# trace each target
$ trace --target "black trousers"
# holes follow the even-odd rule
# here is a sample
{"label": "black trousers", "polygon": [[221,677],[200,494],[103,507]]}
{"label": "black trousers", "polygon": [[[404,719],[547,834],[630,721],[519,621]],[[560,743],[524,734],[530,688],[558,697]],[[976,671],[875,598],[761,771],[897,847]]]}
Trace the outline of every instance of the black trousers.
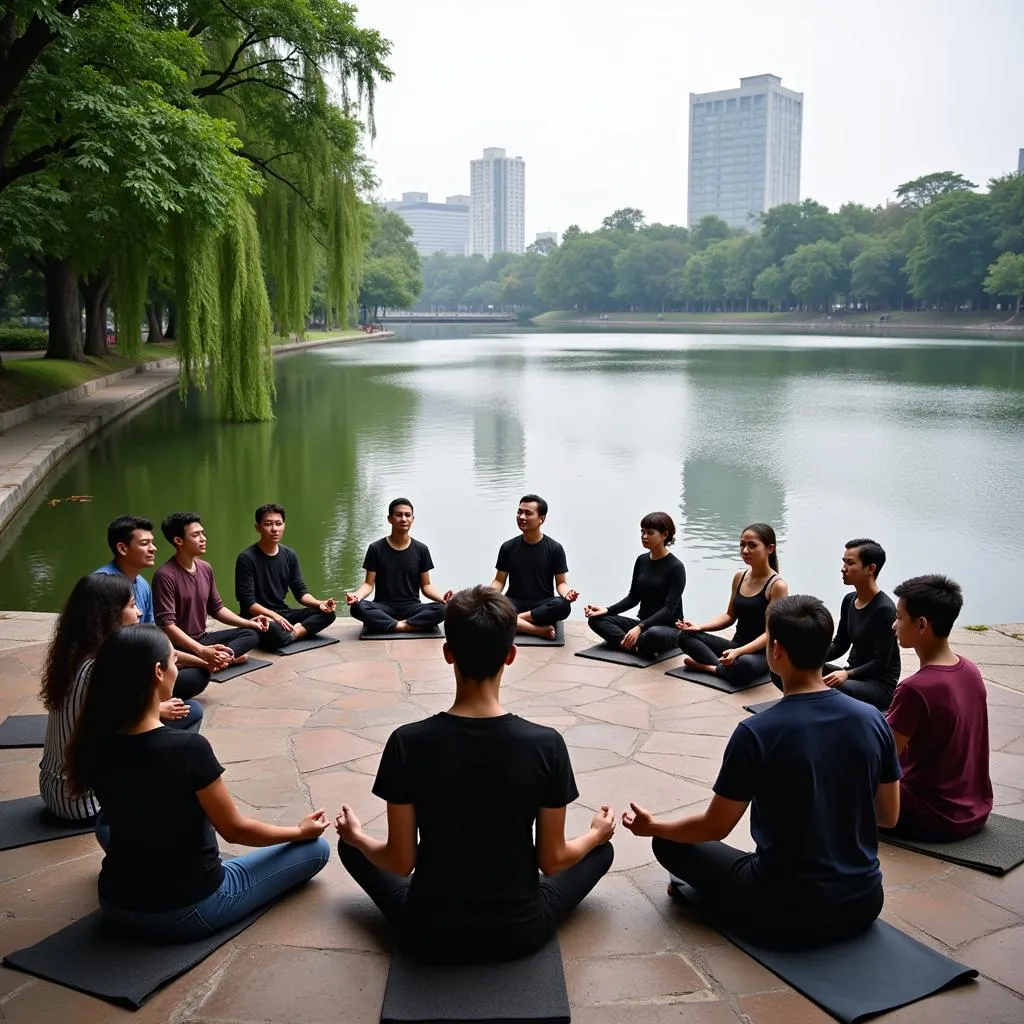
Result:
{"label": "black trousers", "polygon": [[[872,705],[882,712],[888,711],[894,695],[895,685],[873,679],[859,679],[849,679],[836,688],[856,699]],[[822,670],[824,675],[841,670],[842,666],[831,664],[825,664]],[[772,680],[778,689],[782,690],[781,680],[773,675]]]}
{"label": "black trousers", "polygon": [[437,625],[443,621],[445,609],[444,603],[413,601],[389,602],[362,600],[349,607],[352,617],[364,623],[372,632],[388,632],[393,630],[398,621],[404,620],[413,629],[425,630]]}
{"label": "black trousers", "polygon": [[[315,608],[304,607],[299,609],[290,609],[280,614],[294,625],[301,624],[308,636],[315,635],[335,622],[337,616],[332,612],[324,613]],[[287,631],[275,622],[272,622],[267,632],[258,634],[258,647],[262,650],[270,652],[277,651],[295,640],[294,632]]]}
{"label": "black trousers", "polygon": [[719,842],[687,844],[654,838],[651,845],[657,860],[676,878],[691,885],[701,897],[701,906],[730,927],[766,944],[790,947],[811,946],[850,938],[867,930],[881,911],[884,899],[881,883],[865,896],[839,903],[810,901],[758,876],[753,867],[754,856]]}
{"label": "black trousers", "polygon": [[[604,615],[588,618],[589,628],[610,646],[621,647],[621,642],[626,633],[639,624],[639,619],[618,615]],[[675,646],[679,631],[673,626],[653,626],[642,632],[634,649],[636,653],[644,657],[653,657]]]}
{"label": "black trousers", "polygon": [[401,945],[417,958],[439,963],[465,963],[512,960],[542,947],[571,912],[590,892],[607,872],[613,861],[614,851],[610,842],[597,847],[574,865],[552,876],[543,876],[539,882],[540,894],[545,906],[544,924],[541,930],[532,929],[530,934],[520,934],[500,920],[488,921],[486,932],[447,943],[431,935],[431,920],[414,921],[408,902],[410,879],[382,870],[371,863],[360,850],[339,840],[338,851],[344,867],[380,910]]}
{"label": "black trousers", "polygon": [[[733,684],[742,685],[767,674],[769,670],[766,655],[764,651],[740,656],[730,667],[719,664],[720,655],[741,645],[730,639],[706,632],[689,633],[681,631],[678,641],[678,646],[683,653],[701,664],[716,665],[715,675]],[[781,680],[777,680],[776,684],[781,690]]]}
{"label": "black trousers", "polygon": [[[194,639],[205,646],[220,644],[228,646],[237,657],[252,650],[258,644],[261,634],[254,629],[246,628],[233,628],[206,632]],[[173,692],[173,696],[186,700],[195,696],[205,690],[210,681],[211,673],[205,668],[190,666],[179,669]]]}
{"label": "black trousers", "polygon": [[570,602],[559,596],[552,596],[539,599],[515,598],[512,602],[518,613],[530,611],[533,624],[540,626],[549,626],[568,618],[572,607]]}

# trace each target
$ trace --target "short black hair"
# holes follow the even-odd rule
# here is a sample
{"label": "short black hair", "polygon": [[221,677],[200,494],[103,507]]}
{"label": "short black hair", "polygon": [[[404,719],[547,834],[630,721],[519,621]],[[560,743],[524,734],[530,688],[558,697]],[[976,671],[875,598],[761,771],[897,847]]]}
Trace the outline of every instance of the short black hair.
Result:
{"label": "short black hair", "polygon": [[546,517],[548,513],[548,505],[547,501],[538,495],[532,494],[527,494],[520,498],[519,504],[532,503],[536,505],[538,514],[542,517]]}
{"label": "short black hair", "polygon": [[492,588],[478,585],[458,592],[447,603],[444,616],[446,643],[463,678],[479,682],[494,677],[502,666],[514,642],[517,626],[517,612],[510,600]]}
{"label": "short black hair", "polygon": [[865,568],[873,564],[875,568],[875,579],[879,575],[886,561],[886,554],[882,546],[872,539],[868,538],[858,538],[846,542],[845,550],[857,549],[860,562]]}
{"label": "short black hair", "polygon": [[167,516],[161,523],[161,530],[168,543],[173,544],[176,538],[184,539],[186,527],[194,523],[201,523],[201,517],[195,512],[176,512]]}
{"label": "short black hair", "polygon": [[768,606],[766,626],[769,642],[777,642],[785,651],[794,667],[805,670],[819,669],[824,665],[834,632],[834,621],[827,607],[816,597],[805,595],[791,595],[773,601]]}
{"label": "short black hair", "polygon": [[281,516],[282,520],[286,520],[286,513],[284,507],[275,503],[266,503],[257,508],[255,514],[255,522],[258,526],[266,516],[272,514],[277,514]]}
{"label": "short black hair", "polygon": [[664,512],[653,512],[645,515],[640,522],[641,529],[654,530],[666,535],[664,545],[669,546],[675,542],[676,526],[671,516]]}
{"label": "short black hair", "polygon": [[935,636],[939,638],[947,638],[962,608],[963,596],[961,586],[948,577],[938,574],[928,574],[906,580],[894,588],[895,597],[903,599],[908,616],[912,619],[923,618],[927,620]]}
{"label": "short black hair", "polygon": [[136,530],[140,530],[152,532],[153,526],[152,521],[146,518],[128,515],[124,515],[114,519],[107,527],[107,543],[114,557],[118,557],[117,544],[121,543],[130,544],[132,535]]}
{"label": "short black hair", "polygon": [[402,497],[394,498],[389,504],[388,509],[388,517],[392,516],[396,508],[400,506],[408,506],[414,513],[414,507],[412,502],[408,498]]}

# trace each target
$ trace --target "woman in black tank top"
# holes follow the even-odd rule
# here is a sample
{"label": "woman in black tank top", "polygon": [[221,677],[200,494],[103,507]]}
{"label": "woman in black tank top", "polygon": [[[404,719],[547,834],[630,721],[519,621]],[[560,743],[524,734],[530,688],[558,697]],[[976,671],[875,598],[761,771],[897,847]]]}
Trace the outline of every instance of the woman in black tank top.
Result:
{"label": "woman in black tank top", "polygon": [[[699,626],[684,619],[676,624],[680,630],[679,647],[686,656],[685,663],[688,668],[712,674],[732,684],[737,690],[768,681],[766,618],[769,603],[788,594],[788,587],[778,572],[775,531],[768,524],[756,523],[744,529],[740,539],[740,554],[747,568],[734,576],[729,604],[725,613]],[[732,640],[713,634],[736,623],[736,630]]]}

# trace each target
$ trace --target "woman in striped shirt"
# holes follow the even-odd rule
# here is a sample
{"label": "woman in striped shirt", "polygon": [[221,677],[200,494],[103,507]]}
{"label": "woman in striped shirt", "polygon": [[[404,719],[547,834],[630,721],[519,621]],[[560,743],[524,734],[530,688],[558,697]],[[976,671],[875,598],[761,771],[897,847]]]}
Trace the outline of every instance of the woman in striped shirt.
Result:
{"label": "woman in striped shirt", "polygon": [[[73,796],[64,771],[65,750],[83,707],[95,654],[106,637],[118,626],[137,623],[141,615],[136,606],[131,580],[121,575],[91,574],[80,579],[73,589],[59,618],[48,652],[42,680],[42,701],[49,715],[39,776],[40,794],[49,812],[60,819],[75,821],[93,819],[101,809],[91,792]],[[172,699],[161,704],[161,717],[167,725],[197,730],[202,719],[202,707],[195,702]]]}

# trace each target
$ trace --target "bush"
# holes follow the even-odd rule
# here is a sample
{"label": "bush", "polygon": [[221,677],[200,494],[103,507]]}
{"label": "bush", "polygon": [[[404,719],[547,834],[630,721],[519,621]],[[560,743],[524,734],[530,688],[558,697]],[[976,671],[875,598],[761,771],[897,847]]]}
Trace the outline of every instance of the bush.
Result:
{"label": "bush", "polygon": [[46,330],[17,327],[0,327],[0,352],[11,351],[46,350],[48,342],[48,334]]}

